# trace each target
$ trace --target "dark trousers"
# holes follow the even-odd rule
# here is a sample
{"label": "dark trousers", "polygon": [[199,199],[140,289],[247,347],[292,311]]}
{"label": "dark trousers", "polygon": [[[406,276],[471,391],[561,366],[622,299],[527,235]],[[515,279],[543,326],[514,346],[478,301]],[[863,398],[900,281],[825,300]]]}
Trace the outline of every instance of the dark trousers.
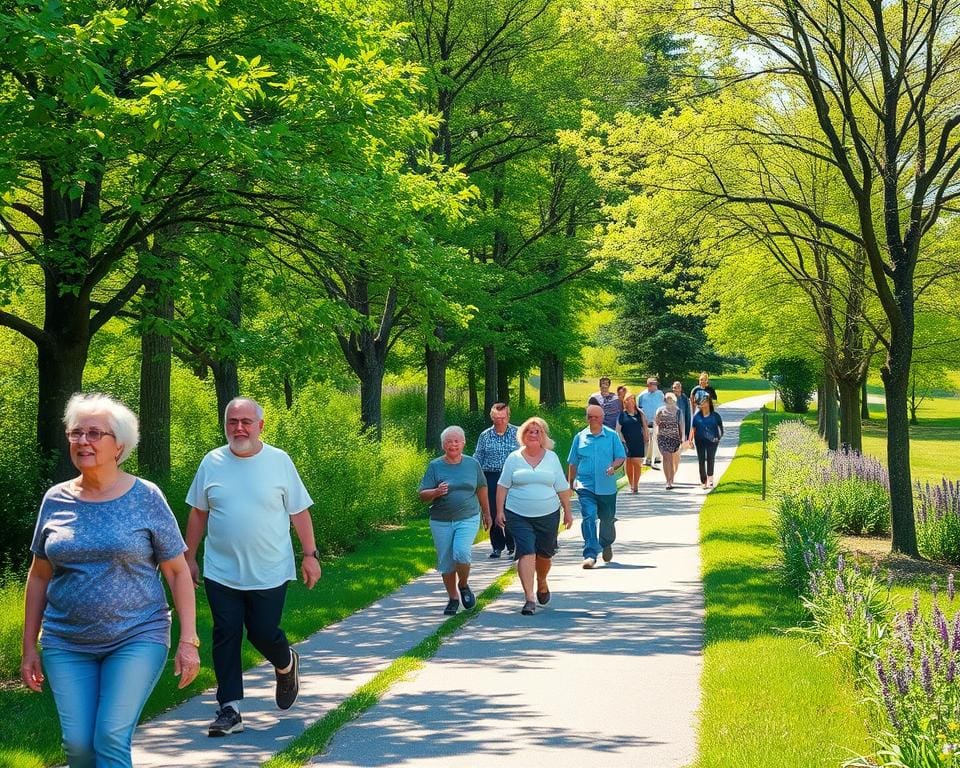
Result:
{"label": "dark trousers", "polygon": [[237,590],[204,578],[205,588],[213,619],[213,636],[212,657],[218,685],[216,698],[220,704],[244,698],[241,655],[244,626],[249,642],[276,667],[285,668],[291,661],[290,647],[286,637],[279,625],[284,606],[287,584],[268,590]]}
{"label": "dark trousers", "polygon": [[[505,531],[496,525],[492,525],[489,532],[491,546],[494,551],[501,551],[505,549],[512,551],[515,549],[514,539],[509,530]],[[497,509],[496,502],[497,484],[501,473],[496,471],[484,471],[487,482],[491,516],[495,517]]]}
{"label": "dark trousers", "polygon": [[706,483],[708,477],[712,477],[714,473],[715,457],[719,443],[713,442],[709,440],[705,440],[695,437],[695,445],[697,454],[699,469],[699,473],[701,484]]}

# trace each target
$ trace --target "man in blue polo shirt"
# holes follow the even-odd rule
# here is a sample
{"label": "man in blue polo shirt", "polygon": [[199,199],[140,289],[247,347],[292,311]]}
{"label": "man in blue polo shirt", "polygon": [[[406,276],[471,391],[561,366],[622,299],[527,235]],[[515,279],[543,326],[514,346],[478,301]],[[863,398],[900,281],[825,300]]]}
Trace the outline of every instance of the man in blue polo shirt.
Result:
{"label": "man in blue polo shirt", "polygon": [[[625,448],[617,433],[604,425],[604,409],[597,405],[589,405],[586,410],[588,426],[574,437],[568,457],[568,480],[577,493],[581,511],[581,529],[584,540],[582,568],[592,570],[601,552],[604,562],[612,560],[612,545],[616,539],[615,520],[617,487],[615,472],[626,460]],[[599,520],[599,537],[597,530]]]}

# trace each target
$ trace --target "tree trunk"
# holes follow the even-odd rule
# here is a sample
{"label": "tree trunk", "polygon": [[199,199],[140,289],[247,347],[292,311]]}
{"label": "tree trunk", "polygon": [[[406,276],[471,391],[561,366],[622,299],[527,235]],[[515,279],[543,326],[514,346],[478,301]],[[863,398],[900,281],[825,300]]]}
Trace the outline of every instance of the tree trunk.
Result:
{"label": "tree trunk", "polygon": [[[141,335],[140,400],[139,414],[141,441],[138,450],[139,471],[149,479],[162,485],[169,479],[171,468],[170,445],[172,343],[170,335],[148,330]],[[151,279],[145,282],[144,315],[170,321],[174,318],[174,299],[158,280]]]}
{"label": "tree trunk", "polygon": [[217,400],[218,416],[218,421],[221,431],[224,427],[224,419],[226,408],[230,401],[240,396],[239,376],[236,361],[228,359],[212,361],[210,367],[214,376],[214,381]]}
{"label": "tree trunk", "polygon": [[468,390],[469,412],[474,413],[479,411],[478,387],[476,367],[472,363],[468,368],[467,374],[468,382]]}
{"label": "tree trunk", "polygon": [[903,327],[891,326],[891,341],[887,358],[880,370],[885,390],[887,421],[887,459],[890,487],[892,534],[892,550],[913,557],[919,557],[913,506],[913,490],[911,480],[909,432],[907,402],[912,353],[913,322],[905,322]]}
{"label": "tree trunk", "polygon": [[382,439],[382,389],[385,366],[372,359],[369,365],[359,372],[360,392],[361,420],[365,429],[377,440]]}
{"label": "tree trunk", "polygon": [[554,354],[550,353],[542,357],[541,364],[541,376],[540,403],[548,408],[556,408],[565,404],[565,397],[563,385],[563,362]]}
{"label": "tree trunk", "polygon": [[823,436],[830,450],[836,450],[839,445],[838,435],[839,431],[839,414],[837,398],[837,381],[826,369],[824,374],[823,409],[824,431]]}
{"label": "tree trunk", "polygon": [[[426,421],[425,444],[428,451],[439,451],[442,447],[440,443],[440,435],[445,425],[446,417],[445,412],[446,376],[448,361],[448,352],[433,348],[428,345],[425,351],[426,373],[427,377],[426,394]],[[436,329],[434,335],[440,337],[440,329]]]}
{"label": "tree trunk", "polygon": [[484,364],[485,368],[484,379],[484,411],[489,412],[493,405],[497,402],[498,372],[498,361],[495,347],[491,345],[484,345]]}
{"label": "tree trunk", "polygon": [[860,417],[860,384],[857,380],[839,379],[838,384],[840,395],[840,422],[841,430],[840,443],[858,452],[862,452],[862,427]]}
{"label": "tree trunk", "polygon": [[89,339],[85,338],[72,342],[61,337],[39,346],[37,362],[38,376],[38,395],[37,438],[43,464],[40,477],[44,483],[63,481],[76,475],[77,471],[71,462],[62,419],[67,401],[73,394],[82,391],[82,379],[89,348]]}
{"label": "tree trunk", "polygon": [[294,394],[292,382],[289,374],[285,374],[283,382],[284,394],[284,399],[286,410],[291,410],[294,403]]}
{"label": "tree trunk", "polygon": [[870,414],[868,396],[867,380],[866,375],[864,375],[861,386],[861,419],[868,421],[870,418]]}
{"label": "tree trunk", "polygon": [[525,382],[526,374],[522,371],[519,376],[518,389],[518,407],[522,409],[525,405],[526,396],[525,389]]}
{"label": "tree trunk", "polygon": [[506,367],[498,363],[497,374],[497,401],[502,402],[506,404],[510,404],[509,376],[509,372]]}
{"label": "tree trunk", "polygon": [[817,389],[817,428],[818,434],[822,439],[826,439],[826,429],[824,416],[825,412],[825,388],[821,379]]}

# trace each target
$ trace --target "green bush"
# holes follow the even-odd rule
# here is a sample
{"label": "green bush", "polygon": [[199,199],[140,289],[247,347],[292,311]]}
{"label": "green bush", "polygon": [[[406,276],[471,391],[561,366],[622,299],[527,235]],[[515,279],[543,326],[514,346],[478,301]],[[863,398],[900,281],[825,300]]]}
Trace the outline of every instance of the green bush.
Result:
{"label": "green bush", "polygon": [[781,556],[780,569],[785,582],[801,594],[810,590],[811,576],[815,571],[824,567],[824,563],[834,560],[839,552],[839,538],[835,530],[829,506],[816,504],[810,497],[783,495],[776,500],[774,511],[774,524]]}
{"label": "green bush", "polygon": [[821,494],[834,512],[834,523],[838,531],[845,534],[879,536],[890,532],[890,502],[888,490],[880,484],[861,480],[856,477],[824,483]]}
{"label": "green bush", "polygon": [[798,357],[782,357],[770,360],[764,368],[763,375],[774,384],[782,399],[785,411],[789,413],[806,413],[817,383],[816,372],[811,364],[805,359]]}
{"label": "green bush", "polygon": [[931,559],[960,564],[960,486],[945,479],[939,484],[931,486],[929,483],[922,486],[917,482],[915,486],[915,504],[918,546],[922,555]]}
{"label": "green bush", "polygon": [[289,452],[314,500],[312,511],[318,547],[325,553],[353,550],[359,541],[379,526],[398,522],[423,512],[424,508],[418,497],[417,488],[427,462],[427,456],[406,441],[399,432],[388,427],[384,431],[382,441],[378,442],[362,431],[354,397],[317,385],[302,392],[292,410],[271,413],[263,439]]}

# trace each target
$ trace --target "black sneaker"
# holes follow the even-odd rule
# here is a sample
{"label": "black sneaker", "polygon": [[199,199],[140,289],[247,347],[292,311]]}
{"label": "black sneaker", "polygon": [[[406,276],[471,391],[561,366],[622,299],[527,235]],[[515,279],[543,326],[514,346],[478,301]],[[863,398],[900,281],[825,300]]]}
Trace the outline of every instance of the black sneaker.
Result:
{"label": "black sneaker", "polygon": [[222,708],[217,710],[216,718],[210,725],[208,729],[208,737],[222,737],[234,733],[242,732],[244,728],[241,714],[235,710],[232,706],[227,705]]}
{"label": "black sneaker", "polygon": [[460,601],[453,599],[449,599],[447,604],[443,612],[444,615],[451,616],[456,615],[459,609],[460,605]]}
{"label": "black sneaker", "polygon": [[495,549],[490,553],[489,558],[493,559],[497,559],[501,557],[502,551],[502,550]]}
{"label": "black sneaker", "polygon": [[610,562],[613,557],[613,551],[611,545],[603,546],[602,553],[602,558],[604,562]]}
{"label": "black sneaker", "polygon": [[297,699],[299,688],[299,656],[297,652],[291,648],[291,652],[292,666],[288,672],[282,673],[276,670],[276,691],[275,695],[276,703],[279,709],[284,710],[289,709]]}
{"label": "black sneaker", "polygon": [[476,604],[476,598],[470,587],[465,585],[459,588],[462,604],[465,610],[471,610]]}

